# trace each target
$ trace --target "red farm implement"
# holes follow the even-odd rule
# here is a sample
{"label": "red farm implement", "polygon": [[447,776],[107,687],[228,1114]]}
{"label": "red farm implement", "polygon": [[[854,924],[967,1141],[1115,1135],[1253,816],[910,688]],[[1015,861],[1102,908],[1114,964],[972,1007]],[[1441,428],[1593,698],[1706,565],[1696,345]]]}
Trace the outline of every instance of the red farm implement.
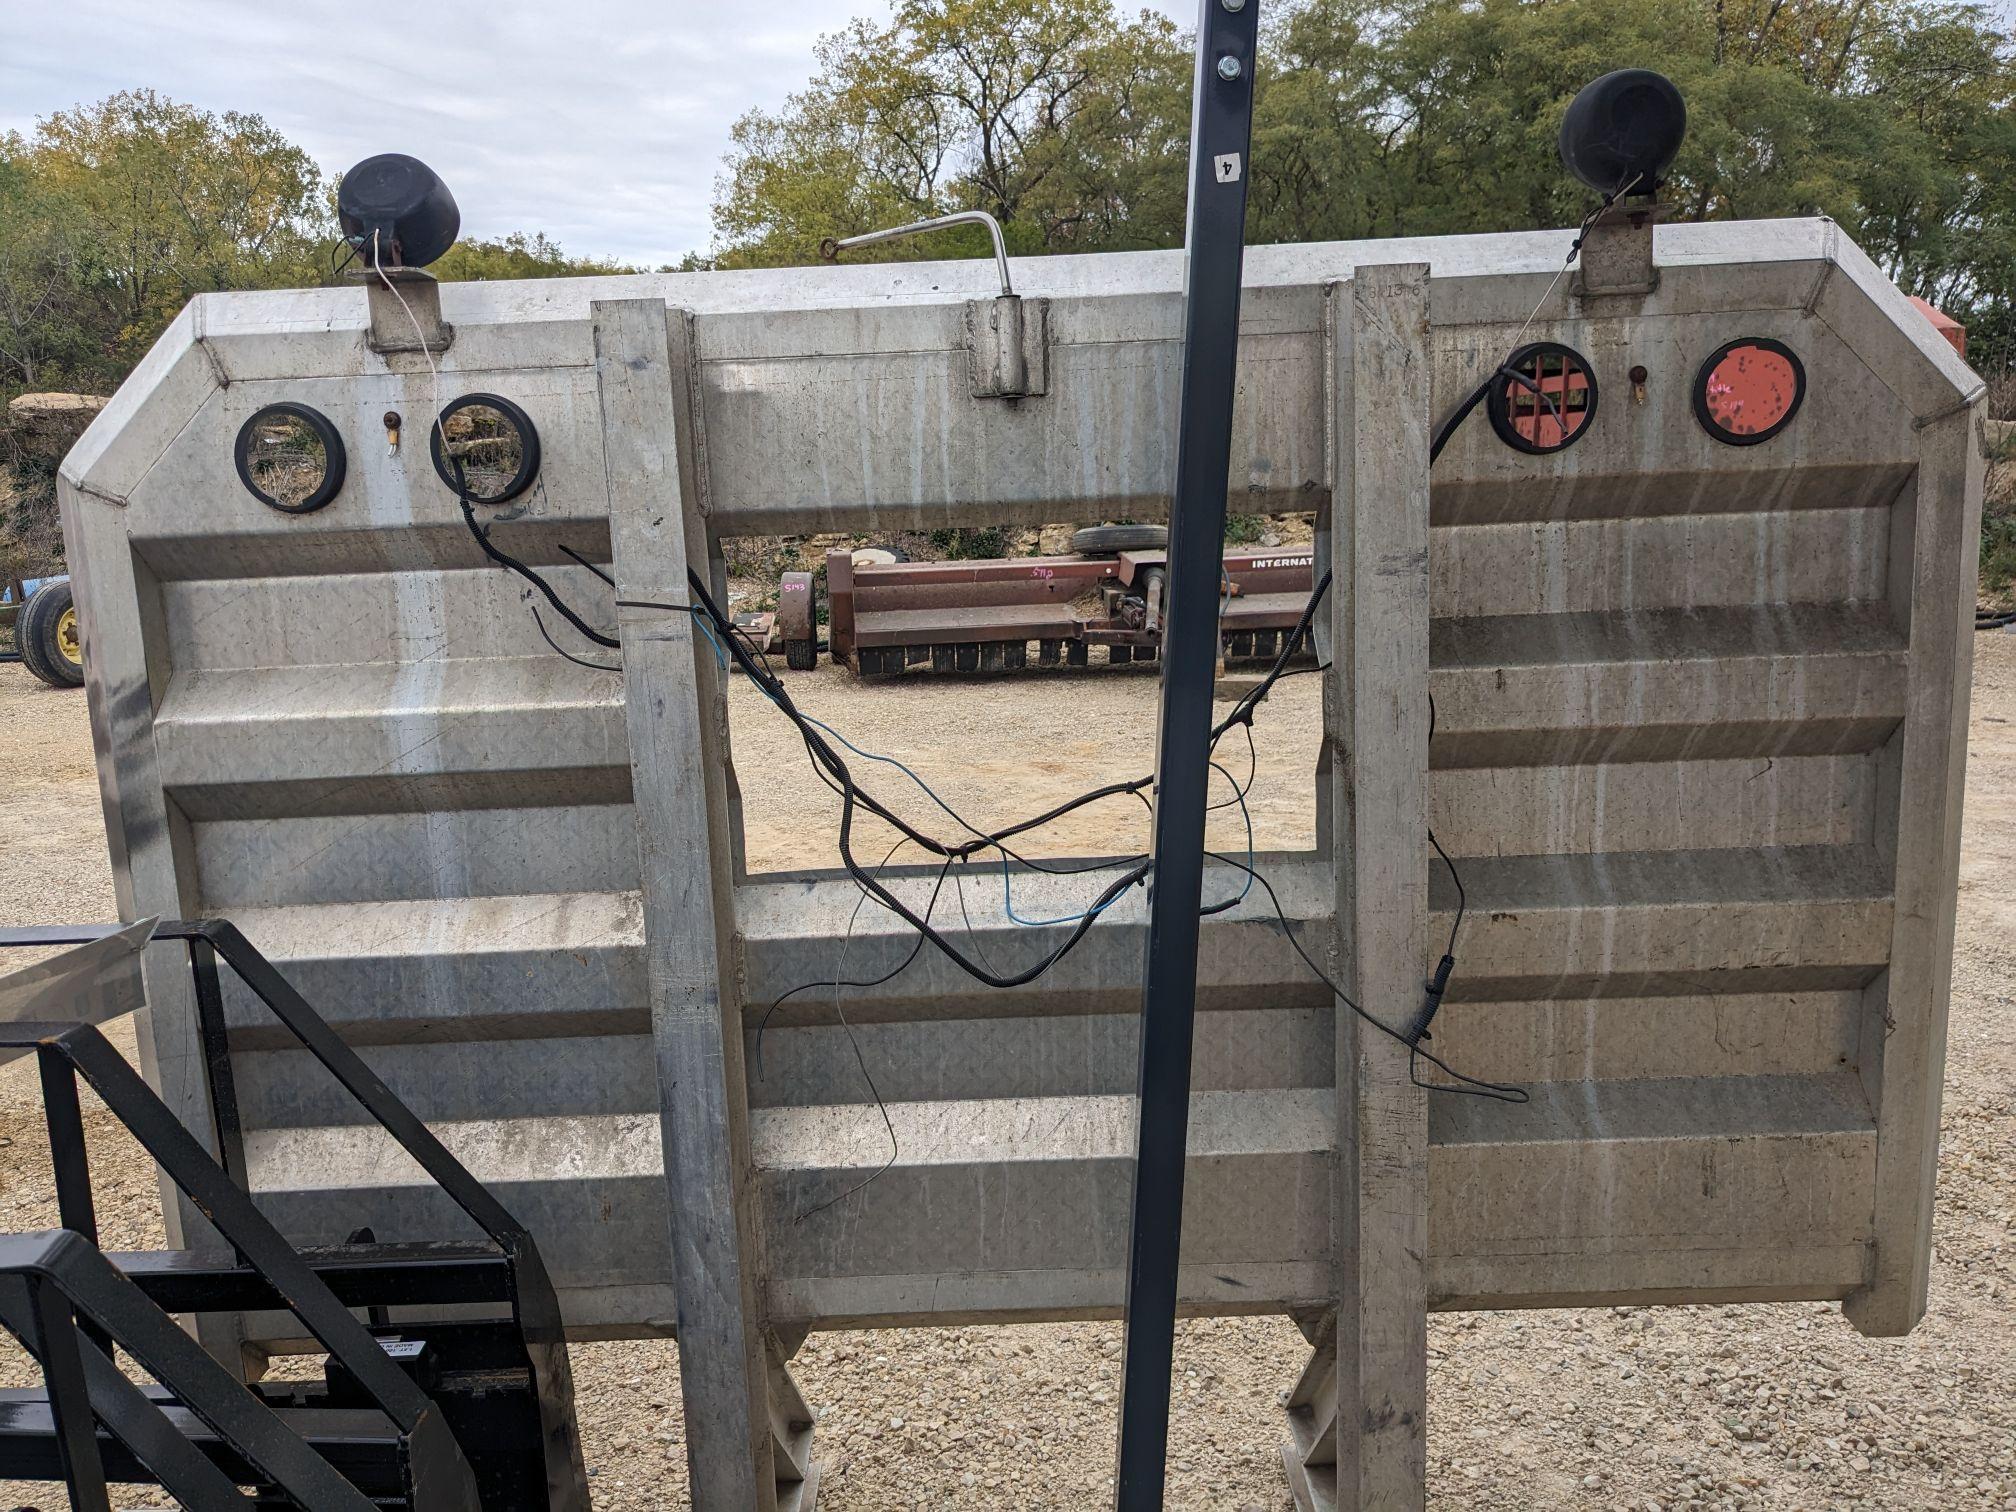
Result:
{"label": "red farm implement", "polygon": [[[1116,526],[1082,530],[1073,537],[1074,552],[1057,556],[929,562],[889,561],[885,552],[831,551],[826,562],[827,637],[833,658],[872,678],[926,666],[940,673],[995,672],[1025,668],[1033,657],[1040,666],[1087,666],[1099,647],[1103,663],[1115,665],[1157,660],[1162,639],[1167,551],[1162,527]],[[1227,661],[1272,660],[1306,608],[1313,581],[1311,548],[1304,546],[1226,553],[1220,607],[1222,653]],[[810,665],[816,634],[808,573],[785,575],[776,630],[792,666]]]}

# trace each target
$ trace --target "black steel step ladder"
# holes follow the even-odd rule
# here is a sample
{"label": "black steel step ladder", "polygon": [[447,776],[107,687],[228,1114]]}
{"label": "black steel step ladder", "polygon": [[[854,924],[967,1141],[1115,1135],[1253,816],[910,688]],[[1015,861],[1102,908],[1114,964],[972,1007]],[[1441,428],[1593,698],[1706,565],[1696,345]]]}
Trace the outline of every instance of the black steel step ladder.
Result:
{"label": "black steel step ladder", "polygon": [[[81,946],[33,969],[32,990],[16,998],[47,1018],[0,1023],[0,1062],[28,1052],[37,1056],[62,1228],[0,1238],[0,1322],[42,1367],[42,1389],[0,1391],[0,1479],[64,1480],[75,1512],[110,1512],[108,1483],[157,1483],[190,1509],[303,1508],[586,1512],[589,1506],[557,1301],[533,1239],[229,922],[154,924],[151,940],[185,942],[193,978],[218,1157],[205,1148],[92,1025],[62,1018],[65,1003],[90,1021],[130,1007],[132,993],[106,989],[150,936],[144,927],[110,925],[0,931],[0,946]],[[220,959],[487,1236],[488,1243],[378,1243],[364,1230],[343,1246],[294,1247],[264,1217],[249,1194],[219,979]],[[230,1252],[109,1253],[99,1250],[77,1082],[81,1076],[230,1246]],[[177,1324],[174,1314],[287,1311],[328,1354],[322,1379],[243,1383]],[[115,1345],[154,1378],[137,1384],[115,1365]],[[496,1316],[471,1319],[469,1304],[482,1304]]]}

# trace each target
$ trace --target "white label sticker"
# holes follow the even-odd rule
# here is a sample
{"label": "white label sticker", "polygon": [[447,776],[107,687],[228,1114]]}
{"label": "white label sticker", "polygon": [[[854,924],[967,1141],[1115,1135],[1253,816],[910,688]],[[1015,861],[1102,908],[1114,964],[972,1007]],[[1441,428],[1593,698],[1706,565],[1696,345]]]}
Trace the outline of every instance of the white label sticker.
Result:
{"label": "white label sticker", "polygon": [[1214,158],[1214,165],[1217,183],[1236,183],[1241,175],[1241,156],[1235,153],[1219,155]]}

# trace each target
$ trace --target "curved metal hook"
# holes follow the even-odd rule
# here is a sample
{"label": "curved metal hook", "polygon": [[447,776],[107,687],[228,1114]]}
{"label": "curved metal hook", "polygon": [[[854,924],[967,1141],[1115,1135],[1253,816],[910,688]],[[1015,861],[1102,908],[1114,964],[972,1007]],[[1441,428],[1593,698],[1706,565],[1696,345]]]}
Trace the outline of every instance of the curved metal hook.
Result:
{"label": "curved metal hook", "polygon": [[820,256],[832,261],[842,250],[900,238],[961,224],[979,224],[985,226],[990,236],[1004,297],[1013,297],[1014,293],[1011,282],[1004,238],[999,222],[986,211],[968,210],[841,239],[826,238],[820,245]]}

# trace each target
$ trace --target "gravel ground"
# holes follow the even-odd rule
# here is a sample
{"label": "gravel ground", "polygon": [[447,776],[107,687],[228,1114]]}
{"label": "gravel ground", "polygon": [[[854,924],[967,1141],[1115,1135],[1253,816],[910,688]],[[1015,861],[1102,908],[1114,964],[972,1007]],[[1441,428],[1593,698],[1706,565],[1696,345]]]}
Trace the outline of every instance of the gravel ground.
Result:
{"label": "gravel ground", "polygon": [[[1486,1509],[2016,1509],[2016,878],[2016,635],[1980,635],[1930,1313],[1907,1340],[1862,1340],[1831,1304],[1471,1314],[1430,1319],[1430,1500],[1440,1506]],[[913,1507],[1085,1509],[1107,1500],[1119,1358],[1116,1323],[815,1335],[793,1367],[820,1416],[821,1508],[836,1512]],[[823,672],[803,698],[814,714],[846,702],[845,729],[864,746],[925,765],[945,798],[977,821],[1031,812],[1046,794],[1103,776],[1133,775],[1153,714],[1152,678],[1029,678],[1027,688],[977,683],[933,689],[929,728],[914,726],[914,694],[897,687],[852,690]],[[46,692],[13,666],[0,669],[0,854],[0,921],[29,922],[112,914],[82,696]],[[1179,1334],[1170,1505],[1198,1509],[1284,1509],[1278,1400],[1307,1353],[1297,1332],[1281,1318],[1186,1323]],[[576,1346],[577,1394],[598,1508],[686,1507],[676,1354],[667,1343]],[[790,865],[819,832],[832,800],[798,776],[775,719],[743,695],[733,724],[745,785],[759,772],[770,820],[749,828],[751,867]],[[1306,845],[1315,685],[1287,683],[1263,718],[1254,822],[1260,847]],[[17,1064],[0,1074],[0,1230],[47,1226],[55,1215],[32,1083]],[[86,1113],[108,1244],[160,1243],[153,1179],[144,1159],[97,1109]],[[1054,838],[1050,854],[1127,848],[1141,823],[1118,804]],[[0,1484],[0,1504],[60,1505],[47,1489]],[[0,1385],[30,1382],[33,1369],[9,1346],[0,1349]],[[1046,698],[1041,715],[1002,717],[1025,691]],[[1219,841],[1244,845],[1235,810],[1219,814]],[[1048,736],[1062,707],[1074,738]]]}
{"label": "gravel ground", "polygon": [[[862,749],[898,760],[927,779],[941,798],[977,826],[989,829],[1042,812],[1064,795],[1144,775],[1154,759],[1158,681],[1152,666],[1085,673],[1035,671],[983,679],[934,678],[926,673],[868,683],[824,660],[815,674],[792,678],[791,695],[805,713],[832,725]],[[1257,717],[1253,751],[1234,733],[1220,747],[1223,777],[1216,780],[1207,839],[1213,850],[1244,852],[1245,823],[1229,784],[1256,769],[1248,802],[1258,850],[1307,849],[1315,845],[1313,776],[1320,742],[1321,678],[1300,675],[1280,681]],[[792,725],[739,676],[731,689],[731,743],[743,786],[762,795],[744,809],[746,859],[751,872],[830,864],[841,800],[815,776]],[[1145,851],[1149,838],[1148,810],[1140,800],[1122,797],[1086,807],[1014,842],[1022,853],[1042,857],[1080,857]],[[848,755],[850,769],[877,793],[913,814],[929,808],[901,774]],[[854,849],[863,860],[882,857],[898,835],[874,816],[856,814]]]}

